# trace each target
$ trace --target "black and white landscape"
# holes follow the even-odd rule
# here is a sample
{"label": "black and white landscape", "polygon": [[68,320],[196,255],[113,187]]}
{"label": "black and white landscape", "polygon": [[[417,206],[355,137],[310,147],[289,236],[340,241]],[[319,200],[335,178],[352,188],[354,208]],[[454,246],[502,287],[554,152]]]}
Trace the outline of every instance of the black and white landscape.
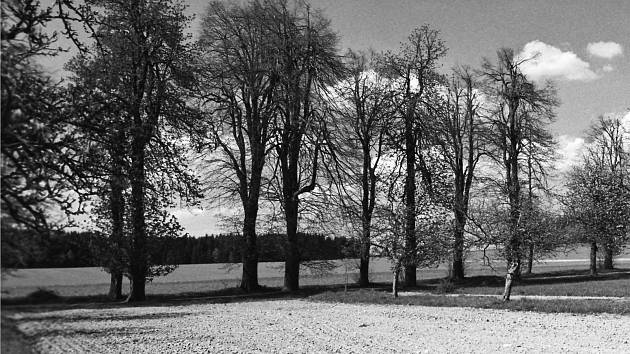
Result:
{"label": "black and white landscape", "polygon": [[202,0],[2,0],[2,191],[2,353],[375,352],[630,352],[630,65],[628,60],[630,3],[621,0],[556,2],[443,1]]}

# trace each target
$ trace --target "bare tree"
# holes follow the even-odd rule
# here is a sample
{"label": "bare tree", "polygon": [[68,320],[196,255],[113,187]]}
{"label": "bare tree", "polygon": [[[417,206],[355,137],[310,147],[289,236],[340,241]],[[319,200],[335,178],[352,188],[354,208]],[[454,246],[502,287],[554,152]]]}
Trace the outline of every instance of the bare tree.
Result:
{"label": "bare tree", "polygon": [[454,184],[452,209],[454,214],[454,237],[452,268],[452,279],[461,281],[464,277],[464,235],[468,214],[471,187],[475,176],[475,169],[485,148],[485,125],[480,113],[482,100],[480,96],[479,83],[478,79],[471,69],[466,66],[455,70],[452,79],[447,87],[446,102],[443,116],[436,120],[435,128],[436,132],[435,139],[452,171]]}
{"label": "bare tree", "polygon": [[325,98],[325,93],[334,83],[340,75],[342,68],[341,61],[337,54],[337,36],[331,29],[329,21],[318,11],[311,11],[309,6],[301,2],[289,3],[280,0],[267,2],[267,10],[264,14],[270,18],[271,38],[276,52],[277,67],[280,95],[278,99],[280,114],[274,130],[274,149],[277,159],[277,168],[279,172],[276,176],[278,196],[284,215],[287,237],[284,288],[290,291],[299,290],[299,270],[300,260],[297,231],[298,227],[300,196],[313,191],[316,187],[321,156],[326,147],[326,119],[331,117]]}
{"label": "bare tree", "polygon": [[360,243],[359,287],[369,286],[369,264],[370,258],[372,221],[382,176],[380,176],[381,164],[385,150],[387,133],[393,118],[393,93],[390,80],[382,75],[378,67],[379,57],[374,53],[358,53],[350,51],[347,55],[348,77],[337,84],[337,91],[341,99],[338,112],[344,122],[336,132],[337,139],[343,140],[347,151],[345,158],[352,163],[347,170],[344,192],[340,199],[345,214],[352,220],[357,220],[359,225]]}
{"label": "bare tree", "polygon": [[495,65],[486,59],[483,64],[483,69],[487,84],[487,93],[492,99],[495,105],[495,110],[491,116],[492,134],[490,141],[493,150],[490,157],[503,168],[504,176],[502,190],[507,197],[509,231],[504,243],[504,251],[508,266],[505,290],[503,296],[503,301],[509,301],[514,276],[518,273],[523,258],[523,238],[520,229],[521,212],[523,205],[523,197],[521,189],[521,179],[519,173],[522,168],[522,160],[525,155],[524,150],[529,137],[533,139],[534,135],[526,128],[535,126],[531,122],[536,119],[539,123],[535,125],[541,132],[540,137],[547,136],[544,132],[548,123],[553,119],[554,115],[553,109],[557,104],[554,88],[550,85],[540,88],[528,80],[521,70],[522,63],[532,58],[520,58],[514,54],[512,49],[503,48],[498,51],[498,60]]}
{"label": "bare tree", "polygon": [[278,113],[278,96],[279,74],[276,70],[276,60],[269,23],[265,23],[269,18],[260,14],[267,10],[266,5],[255,1],[240,5],[228,5],[218,2],[210,3],[202,26],[200,44],[204,54],[204,98],[211,112],[210,127],[210,143],[218,148],[220,155],[211,157],[209,169],[211,175],[220,176],[219,180],[213,178],[214,189],[220,189],[227,192],[227,196],[238,195],[242,205],[244,217],[242,227],[244,240],[243,251],[243,270],[241,288],[251,292],[259,287],[257,265],[258,260],[256,228],[261,190],[264,186],[263,171],[270,149],[275,120]]}
{"label": "bare tree", "polygon": [[[411,251],[417,248],[415,235],[416,191],[416,170],[420,170],[426,183],[430,186],[430,172],[425,166],[421,152],[424,147],[419,144],[423,130],[423,115],[433,114],[431,105],[427,99],[427,92],[436,86],[439,77],[436,71],[439,59],[445,55],[446,48],[443,42],[439,37],[439,31],[433,29],[428,26],[424,26],[413,31],[398,53],[386,53],[384,63],[390,76],[399,83],[398,92],[396,98],[397,112],[401,122],[399,131],[396,136],[392,139],[394,147],[402,153],[405,165],[405,187],[404,191],[407,241],[406,248]],[[406,264],[405,269],[405,284],[409,286],[416,286],[416,271],[417,267],[413,264]]]}

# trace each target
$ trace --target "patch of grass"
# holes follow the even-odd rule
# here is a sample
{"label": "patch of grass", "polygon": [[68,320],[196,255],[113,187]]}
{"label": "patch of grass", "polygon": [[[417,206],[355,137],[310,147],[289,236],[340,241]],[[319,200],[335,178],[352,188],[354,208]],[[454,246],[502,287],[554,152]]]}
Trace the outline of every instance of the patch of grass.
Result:
{"label": "patch of grass", "polygon": [[559,312],[589,314],[595,313],[630,314],[630,301],[606,300],[537,300],[531,299],[513,300],[505,303],[498,299],[490,297],[421,295],[394,297],[389,293],[373,289],[363,289],[349,292],[330,291],[310,296],[308,300],[335,303],[368,304],[409,305],[443,307],[468,307],[490,309],[501,309],[517,311],[532,311],[548,313],[555,313]]}

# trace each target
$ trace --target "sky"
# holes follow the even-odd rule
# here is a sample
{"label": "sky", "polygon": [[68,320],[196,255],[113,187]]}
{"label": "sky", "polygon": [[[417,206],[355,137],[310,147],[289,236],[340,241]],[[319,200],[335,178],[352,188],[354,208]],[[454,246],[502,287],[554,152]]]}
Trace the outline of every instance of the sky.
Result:
{"label": "sky", "polygon": [[[449,50],[441,65],[445,73],[455,65],[468,65],[479,68],[483,57],[494,60],[498,48],[509,47],[526,56],[539,55],[524,71],[529,77],[539,81],[551,78],[556,84],[561,104],[557,110],[557,120],[551,127],[559,143],[559,153],[566,158],[557,167],[566,168],[579,157],[579,150],[584,145],[583,133],[599,114],[622,114],[630,121],[630,46],[630,0],[437,0],[414,1],[410,0],[310,0],[311,6],[322,10],[340,37],[339,48],[342,52],[349,48],[356,50],[396,51],[412,30],[425,24],[439,30]],[[191,234],[202,234],[209,230],[214,218],[208,210],[176,211],[182,223]],[[205,11],[207,1],[188,0],[188,13],[197,16],[190,29],[195,33],[200,19]],[[47,64],[54,71],[66,57],[62,56]]]}

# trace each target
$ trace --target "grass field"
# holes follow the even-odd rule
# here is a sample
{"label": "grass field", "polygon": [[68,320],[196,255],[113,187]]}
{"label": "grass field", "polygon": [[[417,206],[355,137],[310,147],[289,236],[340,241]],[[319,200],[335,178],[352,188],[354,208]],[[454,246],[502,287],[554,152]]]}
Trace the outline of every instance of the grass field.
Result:
{"label": "grass field", "polygon": [[[110,275],[99,268],[76,268],[52,269],[21,269],[2,276],[2,300],[23,297],[39,289],[51,290],[64,297],[86,297],[107,294]],[[152,295],[205,294],[235,287],[239,285],[242,268],[239,264],[198,264],[194,265],[182,265],[169,275],[157,278],[147,285],[147,294]],[[515,287],[515,294],[539,295],[544,293],[554,295],[629,296],[630,279],[616,279],[600,280],[596,286],[586,278],[569,279],[561,282],[539,280],[535,282],[527,280]],[[467,276],[482,280],[461,285],[456,291],[460,292],[484,294],[497,294],[502,290],[503,264],[499,261],[493,261],[493,267],[483,265],[481,252],[474,252],[469,255],[466,265]],[[328,286],[356,282],[358,275],[356,260],[332,261],[333,268],[324,272],[304,267],[301,272],[300,284],[304,286]],[[579,248],[570,252],[557,254],[553,259],[537,263],[534,267],[534,273],[566,272],[575,273],[588,268],[588,248]],[[284,263],[279,262],[259,263],[259,278],[262,285],[269,287],[281,287],[283,282]],[[437,280],[448,275],[448,265],[440,265],[439,267],[419,270],[418,277],[422,285],[431,289],[438,285]],[[375,283],[387,283],[391,281],[390,265],[386,259],[376,258],[371,261],[371,281]],[[630,252],[617,257],[616,266],[622,268],[630,268]],[[493,254],[489,253],[490,258],[494,258]]]}

